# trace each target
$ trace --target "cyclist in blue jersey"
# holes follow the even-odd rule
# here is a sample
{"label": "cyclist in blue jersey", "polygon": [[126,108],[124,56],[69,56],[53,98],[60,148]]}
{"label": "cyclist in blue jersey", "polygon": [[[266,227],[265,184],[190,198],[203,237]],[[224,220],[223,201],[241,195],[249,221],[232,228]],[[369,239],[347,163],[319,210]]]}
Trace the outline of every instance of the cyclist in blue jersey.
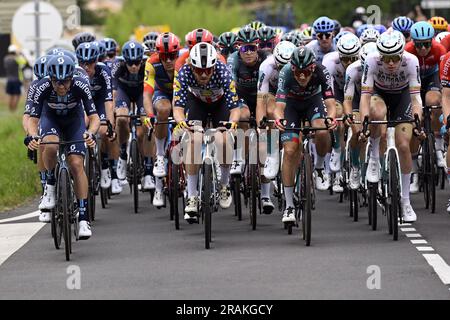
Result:
{"label": "cyclist in blue jersey", "polygon": [[[74,77],[75,64],[69,56],[55,56],[48,63],[48,77],[43,78],[37,85],[32,108],[30,112],[29,133],[33,138],[28,143],[28,149],[36,150],[39,146],[40,141],[49,142],[85,140],[84,143],[74,143],[68,147],[68,162],[74,181],[74,187],[79,209],[79,233],[80,239],[88,239],[92,234],[89,221],[87,198],[88,198],[88,180],[84,170],[85,143],[89,147],[95,147],[94,136],[99,128],[100,122],[89,87],[89,83],[83,77]],[[43,198],[39,206],[40,210],[52,210],[55,205],[55,169],[57,162],[58,145],[44,145],[43,150],[43,159],[47,172],[47,180]],[[84,116],[86,112],[89,119],[89,129],[86,128]],[[39,136],[40,140],[33,139]]]}
{"label": "cyclist in blue jersey", "polygon": [[[112,68],[112,80],[114,93],[116,116],[123,116],[129,115],[130,109],[132,103],[136,103],[136,115],[142,115],[142,121],[145,114],[143,100],[143,95],[145,71],[145,63],[143,47],[140,43],[133,41],[129,41],[123,45],[122,54],[123,59],[117,59]],[[120,147],[120,154],[117,165],[117,175],[120,180],[126,179],[127,157],[127,145],[130,131],[129,126],[129,119],[122,117],[117,117],[116,129]],[[143,126],[137,128],[138,143],[146,158],[151,155],[149,145],[144,143],[144,138],[145,132]]]}
{"label": "cyclist in blue jersey", "polygon": [[323,58],[325,54],[335,51],[335,47],[333,41],[333,33],[335,25],[333,20],[325,16],[322,16],[315,20],[313,24],[313,28],[317,39],[312,41],[306,45],[309,49],[313,50],[317,62],[322,63]]}
{"label": "cyclist in blue jersey", "polygon": [[[96,42],[79,44],[76,53],[80,66],[85,70],[89,78],[90,88],[100,121],[109,121],[114,129],[114,112],[112,91],[111,76],[109,69],[102,63],[98,63],[99,55],[99,48]],[[113,194],[119,192],[118,188],[119,182],[117,178],[115,167],[114,160],[109,161],[109,154],[113,153],[114,155],[118,156],[118,145],[112,142],[115,140],[115,134],[113,133],[112,137],[108,139],[106,126],[100,126],[99,133],[103,142],[101,146],[101,178],[100,183],[102,188],[106,189],[111,186],[111,179],[115,180],[112,189]]]}

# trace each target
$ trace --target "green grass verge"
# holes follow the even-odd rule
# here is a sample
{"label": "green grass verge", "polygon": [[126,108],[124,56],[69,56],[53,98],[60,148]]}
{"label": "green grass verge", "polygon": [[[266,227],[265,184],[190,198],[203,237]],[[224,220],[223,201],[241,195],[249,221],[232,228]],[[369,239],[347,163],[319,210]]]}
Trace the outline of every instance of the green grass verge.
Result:
{"label": "green grass verge", "polygon": [[7,114],[3,111],[0,120],[0,212],[6,210],[11,209],[21,204],[30,198],[38,195],[40,191],[40,184],[36,166],[32,161],[28,160],[26,148],[23,143],[24,134],[21,123],[22,115],[18,113],[14,114]]}

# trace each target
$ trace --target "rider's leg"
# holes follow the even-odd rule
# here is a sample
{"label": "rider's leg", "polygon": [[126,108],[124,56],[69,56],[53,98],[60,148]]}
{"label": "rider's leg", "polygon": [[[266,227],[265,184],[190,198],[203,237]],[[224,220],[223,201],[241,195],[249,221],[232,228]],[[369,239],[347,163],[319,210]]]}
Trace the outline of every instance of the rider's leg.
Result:
{"label": "rider's leg", "polygon": [[[153,170],[153,174],[157,177],[163,177],[166,175],[165,164],[164,160],[166,143],[168,126],[166,125],[157,125],[155,129],[156,155],[156,159],[155,164]],[[166,99],[155,100],[154,105],[156,110],[157,116],[157,121],[162,122],[167,121],[171,111],[171,104],[170,100]]]}

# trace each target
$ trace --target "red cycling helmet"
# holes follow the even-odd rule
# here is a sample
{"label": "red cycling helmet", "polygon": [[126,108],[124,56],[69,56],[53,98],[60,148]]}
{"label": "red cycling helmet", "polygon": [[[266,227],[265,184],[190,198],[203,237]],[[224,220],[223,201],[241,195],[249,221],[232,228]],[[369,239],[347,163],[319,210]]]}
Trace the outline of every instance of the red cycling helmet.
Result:
{"label": "red cycling helmet", "polygon": [[199,28],[200,29],[195,29],[189,33],[188,37],[187,38],[187,43],[190,50],[195,44],[196,44],[200,42],[206,42],[212,45],[214,37],[212,33],[208,30]]}
{"label": "red cycling helmet", "polygon": [[180,50],[180,42],[177,36],[172,33],[168,32],[166,32],[159,35],[156,41],[156,49],[158,53],[167,53],[176,52]]}

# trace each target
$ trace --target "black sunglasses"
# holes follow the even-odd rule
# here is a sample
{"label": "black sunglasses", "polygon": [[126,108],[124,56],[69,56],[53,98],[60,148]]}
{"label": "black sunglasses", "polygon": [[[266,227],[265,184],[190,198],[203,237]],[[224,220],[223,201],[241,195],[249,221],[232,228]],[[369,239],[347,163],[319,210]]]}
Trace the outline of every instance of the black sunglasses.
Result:
{"label": "black sunglasses", "polygon": [[432,42],[430,41],[414,41],[414,46],[418,48],[424,47],[425,48],[430,48],[432,44]]}
{"label": "black sunglasses", "polygon": [[329,39],[332,35],[332,33],[318,33],[317,35],[317,39],[318,38],[323,40],[324,39]]}
{"label": "black sunglasses", "polygon": [[141,60],[131,60],[133,61],[128,61],[125,63],[129,66],[133,66],[134,65],[139,66],[141,64]]}

